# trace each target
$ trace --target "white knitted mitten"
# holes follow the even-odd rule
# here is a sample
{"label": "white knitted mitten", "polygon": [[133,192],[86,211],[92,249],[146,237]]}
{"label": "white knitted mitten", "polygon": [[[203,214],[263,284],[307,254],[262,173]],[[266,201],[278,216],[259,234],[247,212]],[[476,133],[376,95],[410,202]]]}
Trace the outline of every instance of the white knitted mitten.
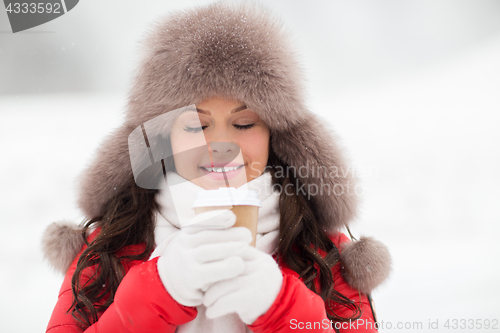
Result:
{"label": "white knitted mitten", "polygon": [[184,306],[197,306],[202,304],[203,292],[212,284],[219,281],[232,278],[243,272],[245,266],[243,257],[236,255],[252,241],[251,231],[243,227],[231,228],[235,224],[236,216],[229,210],[216,210],[199,214],[191,220],[188,226],[184,227],[170,240],[164,252],[160,257],[157,264],[159,275],[166,289],[175,300]]}
{"label": "white knitted mitten", "polygon": [[209,318],[214,318],[225,315],[229,313],[236,312],[244,323],[249,324],[253,323],[258,317],[266,313],[274,302],[281,289],[283,280],[283,276],[276,262],[271,255],[265,253],[249,245],[244,248],[240,255],[245,261],[245,269],[240,275],[231,279],[218,282],[209,287],[204,296],[203,303],[207,308],[206,315]]}

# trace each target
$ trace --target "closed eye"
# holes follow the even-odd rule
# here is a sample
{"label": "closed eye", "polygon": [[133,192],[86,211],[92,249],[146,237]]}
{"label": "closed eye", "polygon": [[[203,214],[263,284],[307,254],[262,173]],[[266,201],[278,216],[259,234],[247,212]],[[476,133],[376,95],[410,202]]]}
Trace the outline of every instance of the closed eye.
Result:
{"label": "closed eye", "polygon": [[183,129],[187,132],[194,133],[198,133],[206,128],[208,126],[204,126],[200,127],[187,127]]}
{"label": "closed eye", "polygon": [[238,125],[234,124],[233,126],[238,129],[243,130],[245,130],[253,127],[255,124],[242,125]]}
{"label": "closed eye", "polygon": [[[183,129],[187,132],[194,133],[198,133],[203,130],[209,126],[204,126],[200,127],[186,127]],[[252,128],[255,124],[242,125],[238,125],[234,124],[233,126],[238,129],[240,130],[244,130]]]}

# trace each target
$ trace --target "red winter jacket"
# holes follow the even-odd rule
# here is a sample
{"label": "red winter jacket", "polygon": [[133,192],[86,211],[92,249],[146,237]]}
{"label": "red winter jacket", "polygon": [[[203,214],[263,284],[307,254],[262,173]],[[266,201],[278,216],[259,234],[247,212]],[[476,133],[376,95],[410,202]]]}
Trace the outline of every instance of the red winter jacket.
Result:
{"label": "red winter jacket", "polygon": [[[85,327],[75,320],[68,310],[72,303],[71,280],[80,255],[78,255],[68,269],[60,291],[57,303],[54,309],[47,328],[48,333],[67,333],[148,332],[159,332],[172,333],[176,331],[176,327],[192,320],[197,317],[197,308],[180,305],[172,298],[163,285],[157,270],[157,258],[145,262],[135,261],[125,265],[126,274],[116,291],[114,302],[99,317],[98,321],[89,327]],[[265,333],[278,333],[303,331],[310,332],[334,332],[331,322],[327,319],[324,301],[321,297],[306,287],[295,271],[280,263],[283,276],[282,287],[276,299],[268,311],[248,327],[254,332]],[[332,268],[335,290],[352,299],[357,301],[361,298],[363,315],[357,321],[332,323],[342,332],[377,332],[367,297],[349,286],[341,276],[339,263]],[[329,235],[336,247],[349,240],[343,233]],[[335,312],[340,316],[351,316],[350,311],[340,306]],[[82,279],[88,280],[92,274],[90,267],[84,273]],[[129,246],[123,250],[137,253],[138,246]],[[95,231],[90,237],[90,242],[96,235]]]}

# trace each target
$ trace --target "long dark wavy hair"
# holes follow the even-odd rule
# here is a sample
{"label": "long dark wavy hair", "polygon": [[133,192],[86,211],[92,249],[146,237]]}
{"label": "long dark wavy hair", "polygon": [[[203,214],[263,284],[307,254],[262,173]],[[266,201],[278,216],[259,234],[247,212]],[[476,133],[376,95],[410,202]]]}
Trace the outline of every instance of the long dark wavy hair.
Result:
{"label": "long dark wavy hair", "polygon": [[[129,185],[107,203],[104,215],[84,221],[82,234],[87,246],[77,263],[77,267],[72,279],[73,304],[69,310],[75,318],[84,325],[89,326],[98,320],[98,316],[113,302],[115,293],[125,274],[124,262],[135,260],[147,261],[154,248],[155,211],[159,208],[154,198],[158,190],[143,189],[136,185],[132,177]],[[358,302],[353,301],[335,290],[331,268],[339,262],[339,251],[318,223],[316,212],[321,207],[317,207],[300,192],[295,190],[296,184],[300,184],[293,174],[285,173],[278,174],[277,169],[285,170],[288,166],[279,159],[270,144],[267,168],[271,173],[274,186],[289,189],[281,192],[279,200],[280,222],[279,234],[278,259],[299,274],[305,285],[324,300],[328,319],[335,321],[355,320],[361,316],[361,308]],[[338,316],[331,306],[335,304],[351,309],[352,316],[347,317]],[[133,255],[120,255],[121,249],[131,245],[140,245],[143,250]],[[97,236],[89,244],[87,237],[89,230],[96,227],[102,228]],[[81,283],[83,271],[92,268],[93,274],[85,284]],[[167,164],[166,170],[176,170],[171,159]],[[319,291],[315,286],[313,281],[319,279]],[[319,253],[320,249],[327,254],[323,258]]]}

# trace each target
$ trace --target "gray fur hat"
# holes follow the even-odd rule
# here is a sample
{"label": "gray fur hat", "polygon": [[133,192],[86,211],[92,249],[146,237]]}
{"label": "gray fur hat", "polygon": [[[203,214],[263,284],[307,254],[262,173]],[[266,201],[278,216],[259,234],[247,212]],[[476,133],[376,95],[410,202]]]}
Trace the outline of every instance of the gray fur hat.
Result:
{"label": "gray fur hat", "polygon": [[[142,58],[130,91],[124,124],[108,137],[101,146],[94,161],[81,177],[81,189],[79,195],[79,205],[88,219],[102,215],[109,200],[133,179],[128,143],[128,137],[133,130],[147,121],[172,110],[198,103],[209,97],[218,96],[239,100],[255,111],[268,126],[271,133],[271,147],[278,157],[292,169],[306,168],[307,172],[296,173],[306,192],[314,188],[322,191],[315,195],[308,193],[313,206],[317,208],[318,223],[326,230],[335,231],[345,226],[356,217],[358,199],[354,192],[355,180],[347,170],[347,165],[332,130],[307,108],[304,99],[304,79],[289,37],[282,25],[266,10],[257,5],[217,3],[171,14],[158,21],[143,42]],[[375,240],[364,240],[362,250],[351,245],[348,252],[357,254],[352,256],[344,256],[348,262],[343,262],[352,276],[370,280],[356,284],[367,293],[389,273],[390,259],[386,248]],[[366,267],[362,267],[356,262],[360,255],[364,257],[359,262],[380,263],[379,267],[370,270],[378,275],[366,275]],[[367,246],[370,241],[375,245]]]}

